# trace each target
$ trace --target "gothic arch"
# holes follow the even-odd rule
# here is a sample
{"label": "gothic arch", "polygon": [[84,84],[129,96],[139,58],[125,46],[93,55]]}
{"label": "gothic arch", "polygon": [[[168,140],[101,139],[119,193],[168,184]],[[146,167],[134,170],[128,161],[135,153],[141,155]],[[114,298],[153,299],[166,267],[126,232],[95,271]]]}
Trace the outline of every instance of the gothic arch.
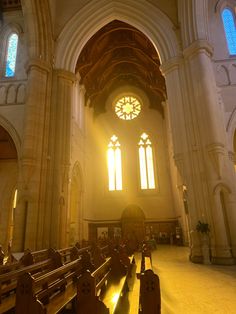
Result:
{"label": "gothic arch", "polygon": [[0,126],[1,126],[8,132],[12,139],[15,145],[17,152],[18,160],[20,155],[21,142],[20,138],[16,130],[12,124],[4,117],[0,115]]}
{"label": "gothic arch", "polygon": [[93,0],[78,12],[74,16],[66,25],[59,36],[57,44],[56,65],[57,68],[62,68],[69,71],[74,72],[78,57],[82,49],[88,40],[103,26],[116,19],[129,24],[135,27],[141,31],[151,40],[158,52],[162,62],[179,55],[179,46],[174,29],[173,24],[164,13],[154,6],[146,1],[142,1],[130,0],[125,2],[104,0],[99,1]]}
{"label": "gothic arch", "polygon": [[183,43],[184,49],[190,45],[197,40],[208,40],[209,35],[208,34],[208,22],[207,24],[208,16],[208,0],[190,0],[186,1],[179,1],[179,19],[181,24]]}
{"label": "gothic arch", "polygon": [[231,194],[231,190],[227,185],[223,183],[220,183],[218,184],[214,187],[213,192],[214,195],[218,193],[220,193],[220,191],[223,191],[227,193],[227,194]]}
{"label": "gothic arch", "polygon": [[[5,249],[10,240],[12,242],[14,219],[14,215],[13,202],[15,191],[17,187],[19,169],[18,164],[18,156],[15,143],[13,138],[8,130],[10,129],[12,132],[12,129],[9,125],[6,120],[2,119],[0,122],[1,143],[0,150],[0,179],[1,183],[0,190],[0,237],[3,245]],[[14,206],[15,209],[15,203]]]}
{"label": "gothic arch", "polygon": [[35,0],[31,1],[25,0],[22,3],[22,9],[25,17],[27,17],[25,21],[28,44],[29,54],[30,58],[39,58],[46,61],[51,61],[52,57],[52,44],[53,40],[52,31],[51,19],[48,1],[46,0]]}

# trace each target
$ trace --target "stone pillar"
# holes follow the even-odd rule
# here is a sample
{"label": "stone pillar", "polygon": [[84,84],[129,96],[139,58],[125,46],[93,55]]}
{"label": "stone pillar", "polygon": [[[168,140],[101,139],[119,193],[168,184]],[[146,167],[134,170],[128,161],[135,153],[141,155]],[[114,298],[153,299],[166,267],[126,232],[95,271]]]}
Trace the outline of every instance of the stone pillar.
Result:
{"label": "stone pillar", "polygon": [[[189,224],[191,240],[190,241],[190,250],[191,248],[190,256],[194,255],[200,258],[201,254],[200,241],[191,230],[194,230],[199,216],[196,204],[197,195],[195,195],[195,182],[192,174],[191,151],[191,147],[195,147],[194,143],[194,139],[192,139],[191,124],[190,122],[186,122],[186,113],[184,105],[185,98],[186,96],[184,90],[185,90],[183,77],[184,73],[184,62],[182,58],[176,58],[165,63],[161,66],[161,70],[165,77],[168,97],[168,110],[172,134],[173,148],[173,155],[174,161],[179,173],[183,185],[187,186],[188,192]],[[189,142],[192,143],[190,146]]]}
{"label": "stone pillar", "polygon": [[[212,50],[208,43],[204,41],[197,41],[184,51],[184,59],[180,59],[176,62],[170,61],[162,65],[162,70],[166,78],[170,116],[173,136],[174,157],[176,165],[183,179],[183,183],[186,185],[188,193],[188,202],[191,243],[190,259],[195,262],[202,261],[202,253],[199,236],[196,232],[196,225],[198,220],[204,221],[209,223],[211,230],[211,240],[212,250],[216,262],[224,263],[228,264],[233,262],[231,247],[227,235],[227,226],[222,218],[223,214],[219,203],[219,199],[214,196],[214,189],[219,183],[226,182],[230,182],[227,170],[229,161],[226,152],[226,135],[220,107],[217,100],[217,90],[212,66],[211,55]],[[226,210],[230,210],[228,205]]]}
{"label": "stone pillar", "polygon": [[[184,50],[186,78],[188,82],[190,101],[196,129],[195,133],[198,138],[198,144],[201,155],[198,162],[201,166],[202,174],[202,178],[205,182],[203,192],[206,194],[201,196],[205,199],[205,207],[206,215],[205,217],[211,226],[212,230],[211,237],[212,251],[215,261],[219,260],[222,263],[233,263],[231,247],[231,238],[233,238],[233,233],[229,234],[227,219],[225,217],[224,211],[218,197],[214,197],[214,190],[216,186],[220,184],[226,185],[230,188],[232,185],[231,176],[229,170],[230,163],[226,147],[226,133],[224,123],[224,113],[218,98],[218,90],[216,86],[215,79],[211,57],[212,57],[212,49],[208,42],[203,40],[198,40]],[[229,205],[226,203],[225,212],[231,212]]]}
{"label": "stone pillar", "polygon": [[44,215],[45,201],[46,176],[47,158],[47,141],[49,129],[50,96],[51,76],[51,69],[49,64],[39,59],[34,59],[29,62],[27,71],[28,75],[27,96],[25,108],[24,135],[23,134],[22,154],[20,157],[20,177],[18,191],[19,194],[18,203],[15,213],[15,224],[13,242],[13,251],[21,251],[26,248],[34,250],[42,247],[42,220],[39,218]]}
{"label": "stone pillar", "polygon": [[46,232],[44,236],[49,237],[51,246],[60,247],[65,247],[67,244],[67,222],[68,216],[69,196],[68,192],[71,151],[71,138],[72,116],[73,90],[74,84],[76,77],[73,73],[62,70],[55,70],[53,76],[53,82],[52,105],[51,111],[52,117],[51,141],[50,145],[51,149],[51,163],[53,167],[51,174],[52,200],[51,209],[51,214],[52,220],[47,214],[45,217]]}

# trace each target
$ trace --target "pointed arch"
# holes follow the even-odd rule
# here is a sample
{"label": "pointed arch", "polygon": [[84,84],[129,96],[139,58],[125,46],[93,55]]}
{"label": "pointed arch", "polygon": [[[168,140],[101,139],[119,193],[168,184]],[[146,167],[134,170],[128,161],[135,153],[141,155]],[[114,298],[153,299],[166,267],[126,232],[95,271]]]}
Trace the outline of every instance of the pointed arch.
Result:
{"label": "pointed arch", "polygon": [[220,193],[220,191],[223,191],[229,194],[231,194],[231,190],[228,186],[228,185],[222,182],[220,183],[219,183],[214,187],[213,192],[214,195],[218,193]]}
{"label": "pointed arch", "polygon": [[0,116],[0,125],[8,132],[12,139],[15,145],[17,152],[18,158],[19,160],[20,154],[21,144],[21,140],[19,135],[15,128],[14,127],[6,118],[1,115]]}
{"label": "pointed arch", "polygon": [[164,13],[147,1],[141,0],[142,1],[130,0],[125,2],[104,0],[99,1],[95,0],[92,0],[78,12],[74,16],[65,26],[58,38],[57,43],[56,66],[58,68],[62,68],[74,72],[78,57],[82,49],[88,40],[101,28],[110,22],[116,19],[127,23],[135,27],[141,31],[151,40],[158,52],[162,62],[178,55],[180,50],[177,38],[173,28],[173,24]]}
{"label": "pointed arch", "polygon": [[30,1],[22,1],[22,10],[25,17],[26,32],[27,36],[29,53],[30,58],[39,58],[48,62],[52,61],[53,51],[53,44],[52,25],[50,12],[49,5],[49,1],[45,0],[34,0]]}

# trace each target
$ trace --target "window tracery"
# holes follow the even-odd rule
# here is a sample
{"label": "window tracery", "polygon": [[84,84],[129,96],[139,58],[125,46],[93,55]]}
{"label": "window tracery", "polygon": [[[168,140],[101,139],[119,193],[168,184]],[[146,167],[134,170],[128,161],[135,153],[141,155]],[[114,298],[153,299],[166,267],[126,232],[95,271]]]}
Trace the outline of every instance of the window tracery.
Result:
{"label": "window tracery", "polygon": [[110,140],[109,144],[108,145],[107,155],[108,173],[109,185],[108,183],[109,189],[110,191],[121,190],[122,190],[122,168],[121,153],[120,144],[117,136],[113,135]]}
{"label": "window tracery", "polygon": [[152,144],[148,135],[145,133],[143,133],[140,138],[140,140],[138,144],[139,146],[139,159],[140,173],[140,177],[141,189],[155,189],[154,165],[153,156]]}

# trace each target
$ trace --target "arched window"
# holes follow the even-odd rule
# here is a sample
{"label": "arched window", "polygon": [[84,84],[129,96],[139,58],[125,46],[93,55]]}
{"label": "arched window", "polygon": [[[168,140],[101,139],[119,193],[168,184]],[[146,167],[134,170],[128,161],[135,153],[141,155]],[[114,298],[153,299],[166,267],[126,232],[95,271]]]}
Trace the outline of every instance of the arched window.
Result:
{"label": "arched window", "polygon": [[122,172],[121,153],[120,144],[117,136],[113,135],[108,145],[107,156],[108,170],[109,186],[109,190],[111,191],[118,190],[122,190]]}
{"label": "arched window", "polygon": [[8,38],[7,44],[6,59],[5,73],[5,77],[14,77],[15,75],[15,70],[17,53],[18,41],[18,36],[16,33],[12,33]]}
{"label": "arched window", "polygon": [[229,8],[225,8],[222,12],[221,14],[223,22],[226,38],[228,48],[230,56],[231,55],[236,55],[236,29],[235,18],[233,13]]}
{"label": "arched window", "polygon": [[141,189],[155,189],[154,165],[153,158],[152,144],[150,140],[148,135],[145,133],[143,133],[138,144],[139,146],[139,157],[140,173]]}

